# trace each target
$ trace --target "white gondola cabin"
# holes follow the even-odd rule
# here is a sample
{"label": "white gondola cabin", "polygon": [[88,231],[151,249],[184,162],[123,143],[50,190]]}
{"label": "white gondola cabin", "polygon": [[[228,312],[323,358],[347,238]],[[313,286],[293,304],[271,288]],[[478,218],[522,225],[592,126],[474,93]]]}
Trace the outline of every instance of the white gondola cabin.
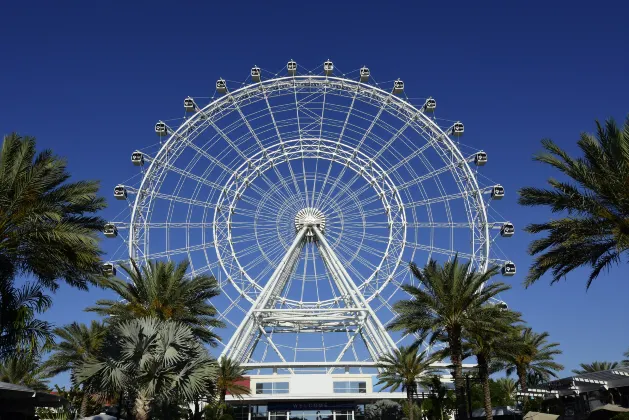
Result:
{"label": "white gondola cabin", "polygon": [[497,200],[499,200],[503,198],[505,193],[504,187],[500,185],[496,185],[492,187],[491,194],[491,198]]}
{"label": "white gondola cabin", "polygon": [[290,60],[287,64],[287,71],[289,75],[293,76],[296,74],[297,68],[297,64],[294,60]]}
{"label": "white gondola cabin", "polygon": [[222,79],[218,79],[216,83],[216,90],[220,93],[226,93],[227,89],[225,80],[221,78]]}
{"label": "white gondola cabin", "polygon": [[474,158],[474,162],[476,166],[484,166],[487,162],[488,157],[486,152],[481,151],[481,152],[476,153],[475,157]]}
{"label": "white gondola cabin", "polygon": [[113,223],[106,223],[103,227],[103,235],[109,238],[114,238],[118,236],[118,231],[116,227]]}
{"label": "white gondola cabin", "polygon": [[502,274],[505,276],[514,276],[516,273],[516,267],[514,263],[510,261],[507,261],[502,267]]}
{"label": "white gondola cabin", "polygon": [[113,263],[104,263],[102,266],[102,273],[106,276],[115,276],[116,274],[116,269]]}
{"label": "white gondola cabin", "polygon": [[324,72],[326,75],[330,75],[333,73],[334,67],[333,62],[329,60],[328,60],[324,62]]}
{"label": "white gondola cabin", "polygon": [[462,136],[464,132],[464,127],[463,123],[459,122],[457,122],[452,126],[451,133],[452,135],[456,137]]}
{"label": "white gondola cabin", "polygon": [[500,232],[501,236],[504,237],[509,237],[513,236],[515,231],[514,226],[513,224],[509,222],[505,222],[502,226]]}
{"label": "white gondola cabin", "polygon": [[166,136],[168,132],[168,128],[164,122],[160,121],[159,122],[155,124],[155,131],[157,135],[161,137]]}
{"label": "white gondola cabin", "polygon": [[362,82],[366,82],[369,80],[370,74],[370,70],[366,67],[362,67],[360,70],[360,81]]}
{"label": "white gondola cabin", "polygon": [[423,111],[426,112],[434,112],[436,108],[436,100],[432,98],[428,98],[424,104],[423,107]]}
{"label": "white gondola cabin", "polygon": [[125,200],[127,197],[127,193],[126,189],[124,185],[117,185],[114,189],[114,197],[119,200]]}
{"label": "white gondola cabin", "polygon": [[394,81],[393,93],[396,94],[402,94],[404,91],[404,83],[402,80],[398,79],[399,80]]}
{"label": "white gondola cabin", "polygon": [[195,112],[196,110],[196,104],[193,98],[189,97],[187,97],[184,101],[184,108],[186,112]]}
{"label": "white gondola cabin", "polygon": [[144,164],[144,160],[142,152],[138,151],[135,151],[132,153],[131,160],[134,166],[140,166]]}
{"label": "white gondola cabin", "polygon": [[261,69],[256,66],[254,66],[251,70],[251,78],[253,82],[260,82],[261,78]]}

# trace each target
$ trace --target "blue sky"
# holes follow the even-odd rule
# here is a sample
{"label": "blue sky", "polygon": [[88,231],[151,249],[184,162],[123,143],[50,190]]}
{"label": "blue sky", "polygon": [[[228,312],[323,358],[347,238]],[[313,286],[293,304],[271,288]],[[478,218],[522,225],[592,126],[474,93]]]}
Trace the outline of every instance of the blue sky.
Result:
{"label": "blue sky", "polygon": [[[103,217],[114,218],[124,208],[110,196],[113,186],[137,173],[129,162],[130,151],[156,143],[152,126],[158,119],[181,115],[181,100],[187,96],[210,96],[217,77],[244,80],[252,65],[278,71],[292,58],[312,69],[330,57],[341,70],[354,70],[366,64],[380,80],[404,79],[409,96],[433,96],[438,100],[441,117],[465,121],[465,144],[486,150],[491,157],[485,173],[508,191],[498,210],[518,227],[549,217],[543,210],[518,207],[516,190],[527,185],[542,186],[552,171],[530,160],[540,148],[540,139],[548,137],[572,152],[580,132],[594,130],[594,119],[613,117],[621,122],[629,111],[629,57],[626,53],[629,30],[625,20],[629,7],[625,2],[530,2],[518,4],[461,2],[457,4],[409,2],[318,2],[303,10],[296,2],[152,3],[108,2],[36,2],[3,4],[0,31],[0,133],[17,132],[37,136],[39,148],[50,148],[68,158],[70,169],[76,178],[100,179],[110,205]],[[602,275],[586,292],[584,271],[573,272],[566,281],[550,287],[547,277],[525,291],[521,284],[531,259],[525,252],[531,236],[520,231],[502,248],[518,265],[518,275],[507,280],[514,288],[502,297],[537,330],[546,330],[565,352],[559,359],[568,372],[582,362],[619,359],[629,347],[627,324],[629,317],[627,269],[625,263]],[[86,321],[93,317],[81,310],[108,293],[99,289],[82,292],[63,287],[54,295],[54,305],[44,318],[59,325],[75,320]]]}

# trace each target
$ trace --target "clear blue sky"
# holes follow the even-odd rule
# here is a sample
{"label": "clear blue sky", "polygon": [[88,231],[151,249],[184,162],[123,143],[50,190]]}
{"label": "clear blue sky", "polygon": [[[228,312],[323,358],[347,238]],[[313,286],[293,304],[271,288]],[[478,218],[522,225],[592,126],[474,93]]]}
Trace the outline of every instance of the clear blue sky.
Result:
{"label": "clear blue sky", "polygon": [[[594,130],[594,120],[614,117],[621,122],[629,111],[629,27],[626,23],[628,2],[471,2],[317,2],[306,5],[299,2],[111,2],[39,2],[3,3],[0,30],[0,133],[15,131],[36,136],[40,148],[51,148],[68,158],[70,169],[76,178],[100,179],[110,206],[103,215],[113,219],[123,208],[110,196],[113,186],[136,173],[129,161],[130,152],[156,142],[152,127],[156,120],[180,115],[184,96],[210,96],[218,76],[243,81],[252,65],[279,71],[290,58],[312,68],[330,57],[340,69],[353,70],[367,64],[380,80],[404,79],[411,96],[437,97],[442,117],[465,121],[465,144],[486,150],[491,156],[485,174],[504,185],[508,194],[500,204],[500,212],[519,227],[549,216],[545,211],[518,207],[516,190],[526,185],[541,186],[552,172],[530,160],[545,136],[573,152],[580,132]],[[531,237],[520,230],[503,249],[518,264],[519,274],[509,280],[514,289],[503,297],[511,307],[521,311],[534,329],[549,331],[553,340],[560,342],[564,353],[559,359],[568,372],[582,362],[619,359],[629,345],[629,285],[626,262],[604,275],[586,293],[584,272],[573,272],[566,281],[550,287],[546,278],[526,291],[521,284],[531,259],[525,252]],[[75,320],[86,321],[93,317],[81,310],[108,293],[98,289],[83,293],[63,286],[54,296],[54,306],[44,317],[59,325]]]}

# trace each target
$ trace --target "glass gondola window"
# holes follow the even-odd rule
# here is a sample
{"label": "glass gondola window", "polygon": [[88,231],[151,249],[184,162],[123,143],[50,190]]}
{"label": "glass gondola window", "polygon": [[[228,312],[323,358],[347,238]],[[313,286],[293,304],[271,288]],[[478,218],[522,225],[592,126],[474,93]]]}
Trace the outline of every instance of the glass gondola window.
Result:
{"label": "glass gondola window", "polygon": [[474,163],[478,166],[482,166],[486,164],[487,162],[487,153],[485,152],[478,152],[475,156]]}
{"label": "glass gondola window", "polygon": [[103,234],[107,237],[112,238],[117,237],[118,233],[118,231],[115,225],[111,223],[108,223],[103,226]]}
{"label": "glass gondola window", "polygon": [[504,187],[500,186],[502,185],[497,185],[492,188],[491,197],[494,199],[498,200],[503,198],[505,193]]}
{"label": "glass gondola window", "polygon": [[516,267],[514,263],[510,261],[508,261],[503,265],[502,270],[502,274],[506,276],[512,276],[516,274]]}
{"label": "glass gondola window", "polygon": [[144,160],[142,152],[136,151],[132,153],[131,160],[134,165],[139,166],[144,164]]}
{"label": "glass gondola window", "polygon": [[158,136],[165,136],[167,133],[167,127],[165,123],[161,121],[159,121],[155,126],[155,132],[156,132]]}
{"label": "glass gondola window", "polygon": [[509,222],[505,222],[501,228],[501,236],[506,237],[510,237],[514,235],[514,225]]}

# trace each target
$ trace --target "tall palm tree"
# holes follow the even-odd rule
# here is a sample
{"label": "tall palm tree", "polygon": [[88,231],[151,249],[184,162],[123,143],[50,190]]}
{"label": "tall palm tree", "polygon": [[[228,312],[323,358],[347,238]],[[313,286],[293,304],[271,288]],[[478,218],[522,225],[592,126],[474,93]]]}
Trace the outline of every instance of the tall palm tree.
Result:
{"label": "tall palm tree", "polygon": [[171,261],[150,261],[140,269],[134,262],[129,266],[122,265],[123,270],[130,276],[131,282],[115,278],[103,281],[104,285],[117,293],[122,300],[97,300],[96,306],[85,309],[108,317],[109,321],[115,323],[141,317],[153,317],[163,320],[172,320],[181,322],[189,326],[197,338],[215,347],[220,338],[209,329],[223,327],[224,323],[216,319],[217,311],[208,301],[220,294],[217,281],[212,276],[200,275],[189,278],[185,275],[189,264],[187,260],[176,265]]}
{"label": "tall palm tree", "polygon": [[47,380],[50,376],[46,374],[45,370],[41,364],[38,356],[30,354],[19,353],[6,358],[4,362],[0,365],[0,382],[5,382],[17,385],[21,385],[39,391],[43,391],[47,390]]}
{"label": "tall palm tree", "polygon": [[105,207],[105,200],[97,195],[98,183],[93,181],[67,182],[70,176],[66,169],[66,162],[47,149],[37,155],[34,137],[22,137],[14,133],[5,137],[0,152],[0,279],[7,282],[16,275],[32,275],[45,286],[53,289],[58,286],[57,279],[62,279],[72,286],[85,289],[90,282],[97,282],[102,276],[98,235],[105,221],[92,215]]}
{"label": "tall palm tree", "polygon": [[502,283],[486,283],[497,273],[498,268],[494,267],[483,273],[476,272],[469,263],[461,264],[456,256],[452,261],[446,262],[442,267],[432,260],[422,270],[413,263],[409,264],[411,271],[423,288],[407,285],[401,286],[413,299],[398,301],[393,307],[399,315],[390,325],[389,329],[420,334],[420,341],[428,338],[430,343],[440,341],[447,344],[453,367],[458,411],[461,418],[467,418],[464,380],[462,372],[462,359],[463,353],[462,342],[465,334],[471,327],[480,328],[484,326],[491,328],[494,319],[488,318],[489,312],[483,310],[484,305],[501,292],[508,290],[509,286]]}
{"label": "tall palm tree", "polygon": [[434,374],[436,370],[429,365],[434,362],[434,358],[428,356],[426,351],[419,353],[417,345],[408,347],[402,346],[392,354],[388,354],[381,357],[376,365],[380,370],[378,376],[379,380],[376,385],[384,385],[383,389],[389,389],[391,392],[400,388],[406,393],[409,410],[409,419],[414,420],[414,397],[417,392],[419,377]]}
{"label": "tall palm tree", "polygon": [[496,380],[498,387],[502,390],[504,394],[508,396],[509,401],[509,405],[512,405],[515,401],[517,390],[517,383],[513,378],[504,377]]}
{"label": "tall palm tree", "polygon": [[527,387],[527,375],[532,373],[545,380],[558,376],[554,372],[563,369],[562,365],[554,361],[554,357],[562,353],[558,347],[559,343],[548,343],[549,334],[547,332],[539,333],[534,332],[530,327],[522,329],[519,334],[513,336],[512,339],[520,344],[519,351],[507,358],[507,376],[516,371],[521,391],[526,391]]}
{"label": "tall palm tree", "polygon": [[217,370],[215,362],[187,325],[173,321],[162,321],[156,318],[142,318],[121,322],[114,327],[111,336],[113,340],[106,342],[102,354],[91,358],[77,369],[76,378],[79,383],[88,384],[112,395],[118,395],[122,390],[135,397],[134,411],[137,419],[144,420],[150,416],[152,408],[180,400],[192,401],[207,390],[209,384],[215,380]]}
{"label": "tall palm tree", "polygon": [[537,256],[526,279],[526,285],[532,284],[548,271],[552,271],[552,283],[557,282],[577,267],[588,266],[592,268],[587,284],[588,288],[601,271],[620,261],[629,249],[629,195],[627,187],[629,176],[629,116],[621,129],[613,120],[608,120],[603,127],[597,120],[597,136],[583,133],[577,143],[583,154],[583,158],[573,158],[549,139],[541,140],[546,152],[536,156],[535,160],[549,165],[571,178],[573,182],[563,182],[552,178],[548,180],[551,189],[528,187],[520,190],[520,204],[527,206],[548,206],[554,213],[565,212],[567,217],[527,226],[526,230],[533,233],[547,232],[547,236],[530,243],[529,254]]}
{"label": "tall palm tree", "polygon": [[596,361],[587,364],[582,362],[580,365],[581,369],[573,369],[572,372],[576,374],[582,374],[592,372],[604,371],[609,370],[616,368],[620,364],[617,362],[609,362],[605,361],[601,362]]}
{"label": "tall palm tree", "polygon": [[487,420],[493,420],[491,393],[489,380],[491,372],[490,366],[497,361],[505,360],[520,351],[521,343],[510,338],[515,334],[516,327],[515,323],[521,322],[521,314],[501,307],[501,305],[488,304],[484,306],[485,316],[495,321],[488,329],[487,325],[471,326],[468,330],[466,336],[466,345],[477,359],[478,373],[483,392],[485,415]]}
{"label": "tall palm tree", "polygon": [[51,306],[51,298],[44,294],[40,285],[28,283],[19,288],[15,288],[11,281],[0,281],[0,361],[14,354],[19,350],[27,349],[31,352],[36,352],[50,347],[53,343],[52,334],[52,326],[47,322],[35,319],[36,314],[43,312]]}
{"label": "tall palm tree", "polygon": [[240,383],[245,379],[246,369],[241,366],[237,361],[226,357],[220,357],[218,364],[218,374],[215,385],[219,398],[219,402],[221,405],[225,403],[226,393],[237,396],[247,395],[251,393],[250,387],[245,386]]}
{"label": "tall palm tree", "polygon": [[[52,376],[64,372],[71,371],[73,383],[76,370],[80,368],[93,357],[97,357],[103,346],[107,332],[107,328],[101,323],[97,321],[92,321],[90,326],[80,323],[74,322],[68,325],[55,329],[54,333],[62,340],[55,344],[52,349],[53,353],[45,363],[44,366]],[[88,392],[84,392],[82,398],[80,409],[80,414],[83,418],[88,414],[87,410],[90,396]]]}

